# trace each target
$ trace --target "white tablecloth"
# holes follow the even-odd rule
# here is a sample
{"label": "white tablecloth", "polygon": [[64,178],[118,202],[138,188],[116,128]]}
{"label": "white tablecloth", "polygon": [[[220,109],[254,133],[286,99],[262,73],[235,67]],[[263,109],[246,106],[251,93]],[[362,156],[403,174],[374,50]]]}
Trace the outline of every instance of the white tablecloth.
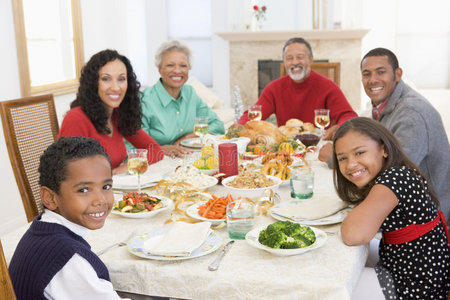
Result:
{"label": "white tablecloth", "polygon": [[[165,261],[149,260],[137,257],[127,251],[127,247],[116,248],[102,255],[101,258],[109,269],[111,280],[114,286],[118,290],[150,295],[197,299],[350,299],[352,291],[358,280],[367,258],[367,246],[347,247],[341,240],[339,234],[339,224],[317,227],[329,233],[326,245],[320,248],[300,255],[280,257],[252,247],[244,240],[237,240],[223,260],[218,271],[209,271],[208,266],[220,251],[194,259],[177,261]],[[89,232],[86,238],[94,252],[98,251],[115,242],[123,241],[132,231],[141,233],[162,227],[164,222],[170,217],[170,212],[163,212],[149,219],[129,219],[114,215],[108,217],[103,228]],[[314,162],[313,167],[315,174],[315,195],[335,194],[332,179],[332,173],[325,164]],[[11,259],[15,246],[27,227],[27,225],[1,238],[7,262]],[[275,221],[272,217],[258,216],[256,220],[256,226],[269,224]],[[289,186],[281,186],[279,192],[283,201],[290,199]],[[208,191],[220,196],[226,193],[222,186],[215,186]],[[223,245],[229,240],[225,227],[216,231],[223,239]],[[165,159],[160,165],[176,164],[174,160]]]}

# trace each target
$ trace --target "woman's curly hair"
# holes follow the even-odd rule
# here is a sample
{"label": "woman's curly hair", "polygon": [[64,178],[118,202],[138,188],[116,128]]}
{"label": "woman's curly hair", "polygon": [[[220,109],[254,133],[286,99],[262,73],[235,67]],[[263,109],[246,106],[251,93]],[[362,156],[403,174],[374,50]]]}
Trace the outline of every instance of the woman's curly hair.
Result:
{"label": "woman's curly hair", "polygon": [[61,137],[47,148],[41,156],[38,171],[40,175],[39,180],[39,184],[42,186],[46,186],[58,194],[60,194],[60,186],[67,176],[67,167],[69,163],[77,160],[98,155],[104,156],[105,158],[111,165],[109,156],[99,142],[92,138],[87,138],[79,136],[72,137]]}
{"label": "woman's curly hair", "polygon": [[107,49],[95,54],[91,58],[82,69],[80,79],[80,83],[76,98],[70,105],[71,108],[81,106],[82,110],[89,118],[99,133],[109,134],[111,131],[107,126],[108,115],[101,99],[98,94],[99,70],[108,63],[117,59],[121,61],[125,64],[127,72],[127,81],[128,87],[124,98],[118,109],[113,116],[118,118],[118,128],[120,133],[125,136],[136,134],[141,127],[142,110],[140,103],[140,86],[129,59],[114,50]]}

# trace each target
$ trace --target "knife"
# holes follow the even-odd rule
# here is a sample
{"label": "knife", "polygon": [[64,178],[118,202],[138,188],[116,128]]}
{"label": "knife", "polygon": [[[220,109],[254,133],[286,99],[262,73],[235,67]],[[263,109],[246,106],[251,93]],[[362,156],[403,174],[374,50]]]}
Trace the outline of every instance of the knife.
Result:
{"label": "knife", "polygon": [[223,257],[228,251],[230,249],[234,242],[234,240],[232,240],[227,243],[217,257],[208,267],[209,270],[212,271],[216,271],[219,267],[220,262]]}

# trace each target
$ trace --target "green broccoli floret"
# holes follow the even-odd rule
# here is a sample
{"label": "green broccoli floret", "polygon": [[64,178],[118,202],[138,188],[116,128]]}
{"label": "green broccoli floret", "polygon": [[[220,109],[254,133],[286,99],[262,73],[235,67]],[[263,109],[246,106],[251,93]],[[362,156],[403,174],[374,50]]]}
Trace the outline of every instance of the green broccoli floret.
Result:
{"label": "green broccoli floret", "polygon": [[303,248],[311,245],[312,243],[309,239],[302,235],[296,235],[292,237],[296,240],[300,248]]}
{"label": "green broccoli floret", "polygon": [[292,222],[286,221],[278,221],[272,224],[268,225],[266,230],[270,233],[277,231],[281,231],[284,232],[284,229]]}
{"label": "green broccoli floret", "polygon": [[273,231],[272,233],[268,234],[267,235],[267,231],[262,236],[260,232],[259,241],[260,243],[266,246],[276,249],[280,248],[287,240],[288,237],[282,232],[280,231]]}
{"label": "green broccoli floret", "polygon": [[314,231],[309,227],[307,226],[301,226],[301,228],[292,235],[291,236],[295,238],[299,236],[302,236],[309,240],[311,244],[315,242],[316,238]]}
{"label": "green broccoli floret", "polygon": [[285,221],[290,223],[285,224],[283,231],[287,236],[292,236],[301,229],[301,225],[297,223],[289,222],[291,221]]}
{"label": "green broccoli floret", "polygon": [[277,249],[279,248],[284,249],[291,249],[307,247],[315,242],[316,238],[314,231],[310,227],[306,226],[301,226],[300,224],[287,221],[278,221],[274,223],[269,225],[265,229],[260,232],[258,240],[262,244],[269,247]]}
{"label": "green broccoli floret", "polygon": [[300,247],[300,246],[297,240],[293,238],[288,236],[286,240],[280,247],[282,249],[295,249]]}

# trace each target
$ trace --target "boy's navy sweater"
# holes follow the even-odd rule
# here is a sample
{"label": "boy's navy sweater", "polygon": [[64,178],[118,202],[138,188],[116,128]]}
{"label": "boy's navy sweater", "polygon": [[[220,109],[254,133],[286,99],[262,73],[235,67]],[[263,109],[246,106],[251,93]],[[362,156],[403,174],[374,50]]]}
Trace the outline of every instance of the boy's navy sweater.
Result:
{"label": "boy's navy sweater", "polygon": [[18,299],[45,299],[44,294],[44,290],[52,279],[76,253],[86,259],[93,267],[97,273],[98,277],[109,281],[109,273],[103,262],[99,259],[97,255],[90,250],[90,245],[80,236],[60,224],[44,222],[40,221],[40,216],[37,216],[33,221],[30,227],[20,241],[15,251],[10,264],[9,269],[10,274],[16,295]]}

